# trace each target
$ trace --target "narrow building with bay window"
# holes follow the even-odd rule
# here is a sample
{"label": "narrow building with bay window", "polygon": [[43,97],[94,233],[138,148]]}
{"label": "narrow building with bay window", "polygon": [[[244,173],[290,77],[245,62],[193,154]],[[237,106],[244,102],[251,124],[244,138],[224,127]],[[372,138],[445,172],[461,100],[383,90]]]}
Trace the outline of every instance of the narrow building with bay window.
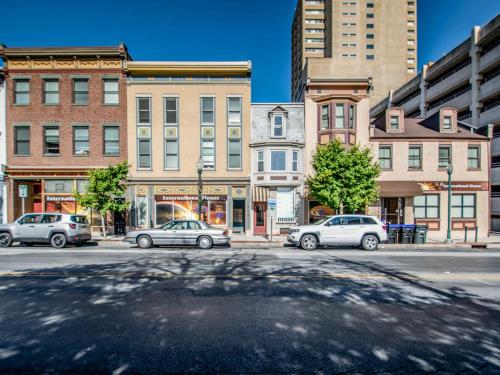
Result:
{"label": "narrow building with bay window", "polygon": [[[300,103],[253,103],[252,108],[252,134],[250,146],[252,150],[252,213],[251,217],[253,233],[259,235],[287,233],[289,227],[298,224],[303,224],[304,197],[304,106]],[[271,209],[268,205],[269,198],[276,201],[276,209]]]}
{"label": "narrow building with bay window", "polygon": [[446,237],[448,218],[448,166],[452,165],[451,200],[451,222],[452,238],[458,241],[464,241],[466,226],[469,231],[469,239],[473,239],[477,226],[479,239],[486,239],[490,230],[489,224],[490,206],[490,138],[473,132],[464,124],[457,120],[457,109],[449,107],[444,107],[430,117],[423,119],[405,117],[404,109],[397,107],[389,107],[382,116],[374,120],[370,128],[370,144],[380,164],[382,174],[379,178],[380,192],[380,200],[371,208],[369,212],[390,223],[399,224],[424,224],[429,226],[429,238],[441,241]]}
{"label": "narrow building with bay window", "polygon": [[[132,202],[130,226],[140,228],[157,227],[173,219],[200,219],[216,227],[226,228],[233,232],[244,232],[250,228],[250,202],[249,198],[250,182],[250,128],[251,62],[136,62],[128,62],[127,96],[128,106],[128,158],[130,166],[130,198]],[[198,163],[201,167],[202,199],[201,213],[198,212],[198,196],[199,190]]]}
{"label": "narrow building with bay window", "polygon": [[[88,170],[115,164],[126,160],[126,108],[125,75],[126,63],[130,58],[126,46],[122,44],[114,47],[68,47],[12,48],[0,45],[0,56],[3,60],[6,86],[6,141],[8,201],[8,220],[12,221],[25,212],[87,213],[91,217],[91,212],[77,205],[72,192],[84,190]],[[20,185],[27,194],[24,199],[20,197]]]}

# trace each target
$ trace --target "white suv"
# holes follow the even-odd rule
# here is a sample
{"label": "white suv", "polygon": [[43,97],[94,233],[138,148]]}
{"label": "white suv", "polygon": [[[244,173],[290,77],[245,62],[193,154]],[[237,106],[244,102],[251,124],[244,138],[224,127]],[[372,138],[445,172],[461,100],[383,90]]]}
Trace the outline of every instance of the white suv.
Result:
{"label": "white suv", "polygon": [[289,242],[306,250],[313,250],[318,246],[360,246],[366,250],[377,250],[379,243],[387,241],[386,225],[377,218],[373,216],[361,215],[338,215],[325,218],[313,224],[294,227],[290,228],[287,238]]}
{"label": "white suv", "polygon": [[57,213],[30,213],[22,216],[12,223],[8,224],[0,225],[0,247],[9,247],[14,242],[20,242],[25,244],[44,243],[50,243],[51,246],[57,248],[64,248],[69,242],[79,246],[91,239],[91,230],[86,217],[82,215],[65,214]]}

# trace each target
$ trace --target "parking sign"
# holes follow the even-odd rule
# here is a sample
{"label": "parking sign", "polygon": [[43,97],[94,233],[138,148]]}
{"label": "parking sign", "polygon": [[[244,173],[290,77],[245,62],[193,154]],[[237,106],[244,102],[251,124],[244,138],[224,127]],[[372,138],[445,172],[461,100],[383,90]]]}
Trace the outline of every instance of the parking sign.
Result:
{"label": "parking sign", "polygon": [[19,192],[19,197],[22,198],[26,198],[27,196],[28,189],[27,185],[20,185],[18,186]]}
{"label": "parking sign", "polygon": [[270,210],[274,210],[276,207],[276,200],[274,199],[268,199],[268,206]]}

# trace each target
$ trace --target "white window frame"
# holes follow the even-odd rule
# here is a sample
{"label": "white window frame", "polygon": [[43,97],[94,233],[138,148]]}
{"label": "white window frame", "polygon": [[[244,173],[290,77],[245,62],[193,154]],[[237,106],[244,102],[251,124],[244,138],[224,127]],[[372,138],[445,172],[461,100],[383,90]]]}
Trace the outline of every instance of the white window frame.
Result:
{"label": "white window frame", "polygon": [[[272,129],[271,133],[272,133],[271,137],[274,138],[284,138],[286,137],[286,133],[285,116],[283,113],[276,113],[271,116]],[[282,121],[282,124],[277,126],[275,122],[276,118],[279,118],[277,117],[281,117]],[[281,127],[282,135],[276,135],[276,129]]]}
{"label": "white window frame", "polygon": [[[271,149],[269,153],[270,159],[270,171],[273,172],[287,172],[287,158],[288,160],[287,154],[287,150],[285,149]],[[273,153],[274,153],[277,152],[284,153],[285,157],[284,164],[284,169],[281,169],[277,170],[273,169]]]}
{"label": "white window frame", "polygon": [[[264,150],[257,150],[257,173],[261,173],[265,172],[265,165]],[[262,165],[262,168],[259,167]]]}
{"label": "white window frame", "polygon": [[292,164],[291,171],[295,173],[298,173],[299,171],[299,150],[292,150]]}

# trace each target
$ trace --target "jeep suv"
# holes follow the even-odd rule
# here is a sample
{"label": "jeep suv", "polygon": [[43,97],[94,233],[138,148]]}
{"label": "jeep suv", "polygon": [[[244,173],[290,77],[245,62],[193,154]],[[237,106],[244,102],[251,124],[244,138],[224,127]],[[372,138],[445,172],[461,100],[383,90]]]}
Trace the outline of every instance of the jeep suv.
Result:
{"label": "jeep suv", "polygon": [[313,250],[318,246],[360,246],[366,250],[377,250],[379,243],[387,241],[386,225],[377,218],[373,216],[361,215],[338,215],[325,218],[313,224],[309,225],[298,226],[290,228],[287,238],[287,241],[306,250]]}
{"label": "jeep suv", "polygon": [[85,216],[81,215],[54,213],[29,213],[22,216],[12,223],[8,224],[0,225],[0,247],[9,247],[14,242],[19,242],[27,244],[42,243],[48,243],[55,248],[63,248],[69,243],[77,245],[83,244],[91,239],[91,234],[90,227]]}

